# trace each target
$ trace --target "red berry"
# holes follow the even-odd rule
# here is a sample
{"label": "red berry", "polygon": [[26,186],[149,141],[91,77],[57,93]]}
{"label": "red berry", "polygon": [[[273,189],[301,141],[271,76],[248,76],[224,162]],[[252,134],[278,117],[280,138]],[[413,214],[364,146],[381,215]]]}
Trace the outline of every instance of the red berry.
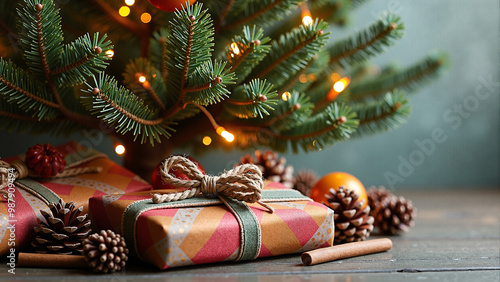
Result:
{"label": "red berry", "polygon": [[64,155],[49,144],[41,145],[43,144],[37,144],[37,145],[30,147],[26,153],[25,162],[29,169],[33,170],[34,173],[43,177],[46,178],[53,176],[64,171],[64,168],[66,164],[64,157]]}
{"label": "red berry", "polygon": [[[151,181],[152,187],[157,190],[164,189],[177,189],[179,188],[165,182],[161,177],[161,167],[163,166],[163,162],[162,161],[159,165],[158,164],[152,174]],[[172,169],[167,172],[179,179],[185,180],[189,180],[189,178],[184,174],[176,170]],[[202,174],[206,174],[206,172],[202,165],[197,161],[194,159],[190,157],[184,156],[188,159],[195,163]]]}

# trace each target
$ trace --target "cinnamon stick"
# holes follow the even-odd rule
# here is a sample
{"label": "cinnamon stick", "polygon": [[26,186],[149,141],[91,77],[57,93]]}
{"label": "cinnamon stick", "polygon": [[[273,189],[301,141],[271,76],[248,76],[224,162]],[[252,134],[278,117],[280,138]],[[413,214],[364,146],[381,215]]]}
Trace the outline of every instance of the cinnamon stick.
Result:
{"label": "cinnamon stick", "polygon": [[37,267],[39,268],[43,267],[50,268],[88,268],[87,263],[82,255],[68,255],[50,254],[28,253],[19,253],[17,266],[22,267]]}
{"label": "cinnamon stick", "polygon": [[377,239],[365,241],[349,243],[318,249],[311,251],[303,253],[301,257],[302,261],[304,265],[312,265],[329,261],[353,257],[363,255],[386,251],[392,248],[392,241],[386,237],[382,239]]}

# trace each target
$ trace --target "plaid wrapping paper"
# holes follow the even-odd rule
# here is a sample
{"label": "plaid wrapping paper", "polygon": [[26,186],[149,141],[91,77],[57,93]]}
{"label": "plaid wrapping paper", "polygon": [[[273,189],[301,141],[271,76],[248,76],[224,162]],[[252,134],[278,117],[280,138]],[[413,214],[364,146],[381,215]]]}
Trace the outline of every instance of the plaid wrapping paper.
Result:
{"label": "plaid wrapping paper", "polygon": [[[33,238],[33,228],[37,223],[37,218],[43,219],[39,210],[50,211],[47,205],[49,201],[56,201],[60,198],[67,202],[72,201],[77,203],[77,207],[83,206],[83,212],[88,213],[88,199],[94,196],[110,194],[120,194],[139,191],[150,190],[150,185],[141,178],[107,158],[103,153],[96,158],[77,167],[96,166],[103,168],[100,173],[89,173],[71,177],[46,179],[33,179],[22,180],[17,183],[13,197],[15,206],[11,209],[9,218],[9,204],[5,199],[0,205],[0,255],[5,255],[13,246],[18,252],[30,243]],[[65,154],[67,161],[72,162],[71,158],[79,158],[86,155],[99,153],[81,146],[74,141],[55,147],[60,151]],[[22,184],[30,184],[34,181],[43,186],[40,190],[27,188]],[[24,160],[24,155],[4,159],[9,163],[18,159]],[[9,224],[15,228],[8,228]]]}
{"label": "plaid wrapping paper", "polygon": [[[152,204],[150,193],[133,193],[122,195],[108,195],[90,198],[90,211],[94,216],[95,224],[101,229],[110,229],[123,235],[132,253],[162,269],[187,265],[236,260],[240,252],[242,231],[235,215],[217,199],[199,198],[197,203],[185,202],[191,199],[168,203],[173,206],[166,208],[158,204]],[[248,204],[260,227],[259,247],[255,257],[262,257],[301,252],[332,245],[334,237],[333,211],[301,195],[296,200],[282,201],[266,200],[266,195],[282,191],[300,193],[294,190],[286,189],[279,183],[267,183],[263,195],[264,200],[276,211],[272,214],[257,204]],[[129,207],[142,203],[146,208],[134,219],[133,215],[128,213]]]}

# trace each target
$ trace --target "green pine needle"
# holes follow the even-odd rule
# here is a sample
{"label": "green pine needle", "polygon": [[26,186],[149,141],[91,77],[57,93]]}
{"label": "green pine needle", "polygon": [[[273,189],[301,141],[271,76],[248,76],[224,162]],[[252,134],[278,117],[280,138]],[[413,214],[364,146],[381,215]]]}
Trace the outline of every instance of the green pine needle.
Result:
{"label": "green pine needle", "polygon": [[[273,90],[273,85],[264,80],[256,79],[235,89],[231,96],[231,100],[226,102],[224,108],[228,113],[241,119],[262,118],[266,115],[270,115],[271,112],[276,104],[277,100],[276,98],[277,94],[276,90]],[[265,100],[260,98],[265,96]]]}
{"label": "green pine needle", "polygon": [[[272,40],[268,37],[263,38],[263,29],[255,26],[251,28],[245,25],[241,35],[236,35],[231,41],[231,45],[228,47],[226,57],[237,78],[236,83],[242,82],[250,73],[255,66],[268,54],[271,47],[268,43]],[[237,51],[234,47],[233,44],[236,45]]]}
{"label": "green pine needle", "polygon": [[445,53],[437,53],[428,56],[420,62],[401,71],[395,71],[393,68],[387,69],[379,76],[354,84],[350,89],[350,94],[353,100],[358,101],[367,97],[376,97],[382,95],[387,92],[396,89],[406,90],[406,91],[410,92],[438,77],[439,77],[448,64],[448,59]]}
{"label": "green pine needle", "polygon": [[[160,136],[170,137],[169,130],[174,130],[168,126],[172,123],[165,121],[161,121],[157,110],[151,109],[137,96],[122,86],[118,86],[116,80],[106,75],[100,75],[94,79],[94,87],[87,84],[88,88],[83,91],[88,94],[81,97],[84,105],[91,113],[114,127],[118,133],[125,134],[129,132],[134,135],[134,141],[139,135],[142,143],[148,140],[152,144],[156,142],[161,142]],[[100,90],[97,94],[95,91],[96,88]]]}
{"label": "green pine needle", "polygon": [[[212,61],[209,60],[197,68],[189,77],[188,87],[183,90],[189,91],[186,96],[185,101],[199,104],[204,106],[217,103],[228,97],[230,93],[226,87],[229,84],[234,84],[235,77],[233,72],[226,68],[226,61],[215,61],[212,65]],[[220,83],[215,81],[220,79]]]}
{"label": "green pine needle", "polygon": [[405,123],[410,113],[410,107],[408,104],[408,100],[402,92],[394,91],[395,92],[390,92],[384,95],[382,99],[370,101],[362,103],[358,103],[353,106],[353,110],[356,112],[359,119],[359,127],[353,137],[362,137],[398,128],[400,125]]}

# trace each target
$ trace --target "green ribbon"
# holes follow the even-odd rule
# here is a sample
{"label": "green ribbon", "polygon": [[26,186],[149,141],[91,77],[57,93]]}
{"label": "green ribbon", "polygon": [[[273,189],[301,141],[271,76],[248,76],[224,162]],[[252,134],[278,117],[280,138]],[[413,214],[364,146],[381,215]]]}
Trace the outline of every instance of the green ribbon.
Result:
{"label": "green ribbon", "polygon": [[[179,201],[159,203],[157,204],[153,203],[151,199],[139,200],[129,205],[124,211],[122,215],[122,233],[131,254],[141,257],[137,250],[136,225],[137,220],[141,214],[149,210],[175,208],[196,207],[225,204],[236,218],[240,226],[241,241],[240,250],[237,260],[251,260],[256,258],[260,252],[261,241],[260,230],[260,225],[255,215],[250,207],[244,202],[225,197],[218,199],[199,197],[195,197]],[[277,202],[311,200],[296,190],[284,189],[276,190],[263,190],[261,199],[265,202]]]}

